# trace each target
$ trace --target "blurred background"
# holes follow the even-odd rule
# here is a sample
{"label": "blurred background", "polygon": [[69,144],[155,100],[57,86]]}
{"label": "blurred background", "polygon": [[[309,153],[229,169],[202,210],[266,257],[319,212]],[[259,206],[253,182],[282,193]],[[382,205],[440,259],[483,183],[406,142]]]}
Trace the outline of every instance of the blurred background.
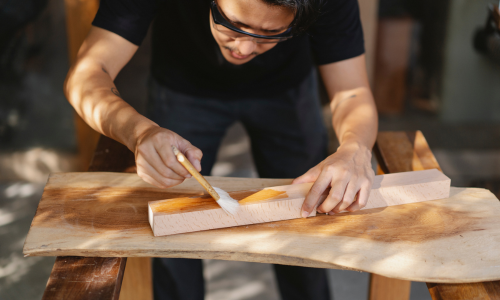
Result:
{"label": "blurred background", "polygon": [[[422,130],[445,174],[451,178],[454,186],[486,187],[498,196],[500,189],[500,30],[498,14],[498,1],[480,0],[359,0],[366,42],[368,69],[379,113],[381,131]],[[83,171],[88,167],[97,136],[81,123],[64,97],[62,89],[64,78],[97,8],[99,1],[59,0],[0,0],[0,299],[40,299],[55,258],[22,258],[22,247],[48,175],[54,172]],[[206,260],[205,276],[208,280],[208,299],[279,299],[273,275],[268,265]],[[256,177],[249,151],[249,141],[240,125],[236,123],[228,132],[212,175],[221,176]],[[140,112],[145,112],[149,66],[150,41],[148,37],[131,61],[119,75],[116,84],[122,96]],[[329,270],[334,299],[366,299],[368,291],[368,273]],[[431,299],[424,283],[412,283],[411,299]],[[336,149],[337,142],[331,130],[331,150]],[[324,107],[325,121],[329,118],[329,110]]]}

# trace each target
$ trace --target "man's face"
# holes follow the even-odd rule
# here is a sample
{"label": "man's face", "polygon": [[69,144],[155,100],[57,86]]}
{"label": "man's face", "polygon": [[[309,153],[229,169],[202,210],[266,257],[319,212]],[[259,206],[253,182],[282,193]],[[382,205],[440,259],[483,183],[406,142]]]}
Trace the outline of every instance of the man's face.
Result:
{"label": "man's face", "polygon": [[[233,26],[250,33],[261,35],[276,35],[286,31],[295,17],[292,10],[278,6],[270,6],[259,0],[217,0],[217,5],[226,18]],[[214,28],[212,16],[210,14],[210,25],[211,31],[225,59],[232,64],[239,65],[243,64],[251,60],[257,55],[261,54],[273,48],[277,43],[265,44],[257,43],[253,40],[245,39],[234,39],[219,31]]]}

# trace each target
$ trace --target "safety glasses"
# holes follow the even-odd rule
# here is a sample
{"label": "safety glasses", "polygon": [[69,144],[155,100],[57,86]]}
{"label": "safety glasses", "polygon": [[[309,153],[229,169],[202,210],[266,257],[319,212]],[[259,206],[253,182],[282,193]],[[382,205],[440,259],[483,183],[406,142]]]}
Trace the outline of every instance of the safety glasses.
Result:
{"label": "safety glasses", "polygon": [[233,39],[244,40],[251,40],[257,43],[276,43],[284,41],[289,39],[293,37],[291,33],[291,28],[289,28],[284,32],[280,34],[276,35],[259,35],[247,32],[238,28],[230,23],[219,9],[215,1],[212,1],[211,6],[211,12],[213,20],[213,27],[218,31]]}

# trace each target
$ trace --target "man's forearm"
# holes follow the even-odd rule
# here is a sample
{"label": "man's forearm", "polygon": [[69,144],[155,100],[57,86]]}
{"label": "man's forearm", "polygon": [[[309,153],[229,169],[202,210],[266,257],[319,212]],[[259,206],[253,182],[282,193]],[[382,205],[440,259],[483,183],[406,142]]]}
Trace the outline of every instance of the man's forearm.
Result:
{"label": "man's forearm", "polygon": [[332,117],[332,123],[341,146],[355,145],[365,147],[370,150],[375,142],[378,129],[378,120],[376,108],[374,104],[373,97],[369,88],[363,87],[338,93],[334,97],[331,103]]}
{"label": "man's forearm", "polygon": [[126,145],[130,150],[134,151],[136,141],[143,131],[158,125],[141,115],[127,103],[122,99],[111,78],[106,69],[97,63],[80,61],[70,70],[66,79],[64,90],[67,98],[76,111],[83,119],[87,124],[100,133],[112,138]]}

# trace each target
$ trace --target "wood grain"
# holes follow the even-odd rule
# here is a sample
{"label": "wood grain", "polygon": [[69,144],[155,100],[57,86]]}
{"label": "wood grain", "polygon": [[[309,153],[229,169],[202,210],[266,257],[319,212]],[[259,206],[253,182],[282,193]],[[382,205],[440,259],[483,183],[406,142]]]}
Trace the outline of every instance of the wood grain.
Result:
{"label": "wood grain", "polygon": [[80,257],[57,257],[42,298],[44,300],[62,300],[67,299],[90,300],[101,299],[118,300],[123,273],[125,269],[126,258],[120,258]]}
{"label": "wood grain", "polygon": [[[213,200],[210,196],[187,197],[149,202],[148,216],[150,224],[155,236],[160,236],[213,229],[293,219],[300,218],[302,204],[313,183],[271,187],[260,190],[232,192],[230,196],[240,202],[240,210],[234,215],[225,213]],[[449,197],[450,179],[437,170],[427,170],[425,171],[409,172],[376,176],[374,180],[368,203],[364,209],[370,209],[440,199]],[[311,215],[311,217],[316,215],[315,209]]]}
{"label": "wood grain", "polygon": [[500,300],[500,285],[498,280],[493,282],[468,283],[466,284],[450,284],[426,283],[433,300],[467,300],[471,299],[492,300]]}
{"label": "wood grain", "polygon": [[[355,269],[401,279],[453,283],[492,280],[500,279],[500,270],[490,266],[499,264],[497,250],[500,246],[500,204],[493,194],[483,189],[468,189],[452,188],[449,199],[444,199],[363,211],[355,213],[292,220],[159,237],[153,236],[147,217],[147,201],[178,197],[182,195],[203,194],[203,188],[194,180],[189,180],[178,186],[165,190],[153,187],[144,182],[135,174],[116,173],[112,181],[104,181],[110,177],[100,173],[53,174],[46,187],[24,247],[24,255],[74,255],[97,256],[207,258],[274,263],[302,266]],[[206,177],[210,183],[229,191],[255,189],[271,186],[289,184],[291,180],[226,178]]]}

